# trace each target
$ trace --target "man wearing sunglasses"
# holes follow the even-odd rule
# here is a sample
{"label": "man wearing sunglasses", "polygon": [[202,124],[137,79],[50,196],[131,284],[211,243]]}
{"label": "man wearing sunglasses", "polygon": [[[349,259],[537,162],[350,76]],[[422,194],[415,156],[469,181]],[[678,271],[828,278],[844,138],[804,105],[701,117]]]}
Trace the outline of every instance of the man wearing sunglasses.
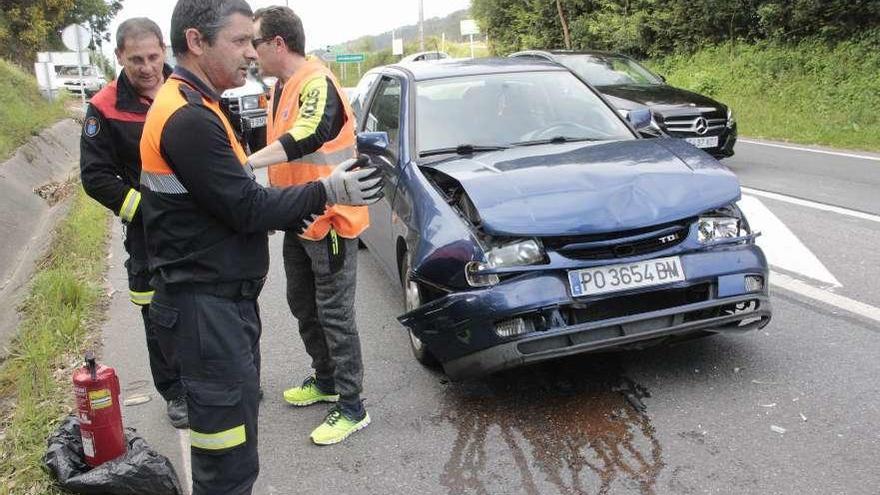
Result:
{"label": "man wearing sunglasses", "polygon": [[[361,401],[363,366],[354,308],[357,263],[358,237],[369,224],[367,208],[335,205],[319,217],[303,232],[287,231],[284,238],[283,255],[286,274],[288,303],[298,322],[299,332],[315,369],[301,384],[284,392],[284,399],[293,406],[305,406],[321,402],[338,402],[311,435],[312,442],[321,445],[338,443],[369,424],[370,418]],[[305,57],[305,38],[301,19],[288,7],[268,7],[255,12],[253,48],[257,51],[263,75],[278,77],[278,82],[273,89],[267,121],[267,146],[248,159],[255,168],[269,166],[269,182],[274,187],[296,186],[328,176],[335,166],[356,155],[355,118],[338,82],[330,71],[317,59]]]}

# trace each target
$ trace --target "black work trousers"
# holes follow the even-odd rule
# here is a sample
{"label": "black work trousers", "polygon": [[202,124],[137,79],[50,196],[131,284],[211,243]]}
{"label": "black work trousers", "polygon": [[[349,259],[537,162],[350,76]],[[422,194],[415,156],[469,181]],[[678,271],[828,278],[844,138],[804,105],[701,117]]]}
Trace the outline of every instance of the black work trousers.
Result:
{"label": "black work trousers", "polygon": [[129,256],[125,263],[128,277],[130,300],[141,308],[151,373],[154,385],[161,396],[167,401],[177,398],[184,392],[180,377],[179,367],[173,347],[163,348],[160,344],[154,328],[150,323],[149,312],[150,302],[154,293],[150,285],[150,275],[147,262],[145,238],[142,224],[137,217],[133,223],[125,226],[123,231],[124,241],[124,246]]}
{"label": "black work trousers", "polygon": [[157,289],[150,310],[151,321],[158,330],[162,346],[174,345],[181,365],[181,377],[186,389],[191,438],[191,459],[193,480],[192,495],[223,494],[250,494],[259,471],[257,427],[258,420],[261,323],[256,299],[262,282],[189,286]]}

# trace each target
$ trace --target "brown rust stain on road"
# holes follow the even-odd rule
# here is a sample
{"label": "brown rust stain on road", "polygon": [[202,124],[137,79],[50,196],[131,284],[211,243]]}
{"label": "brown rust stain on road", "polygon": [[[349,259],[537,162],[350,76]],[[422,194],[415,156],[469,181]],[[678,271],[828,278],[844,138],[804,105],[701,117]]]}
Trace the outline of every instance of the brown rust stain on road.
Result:
{"label": "brown rust stain on road", "polygon": [[544,365],[520,369],[481,381],[450,385],[442,409],[435,418],[437,423],[452,424],[458,432],[440,480],[450,493],[514,493],[545,494],[549,489],[564,494],[608,493],[614,485],[645,494],[654,494],[658,475],[664,467],[662,450],[641,400],[648,392],[622,375],[617,355],[603,355],[564,360]]}

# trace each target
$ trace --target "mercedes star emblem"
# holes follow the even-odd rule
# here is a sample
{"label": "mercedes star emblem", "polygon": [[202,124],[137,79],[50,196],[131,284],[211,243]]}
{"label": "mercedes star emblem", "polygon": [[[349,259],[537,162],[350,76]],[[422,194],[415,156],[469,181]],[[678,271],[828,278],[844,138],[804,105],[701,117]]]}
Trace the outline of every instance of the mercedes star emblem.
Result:
{"label": "mercedes star emblem", "polygon": [[694,128],[695,132],[699,135],[704,135],[708,130],[708,124],[705,118],[699,117],[694,123]]}

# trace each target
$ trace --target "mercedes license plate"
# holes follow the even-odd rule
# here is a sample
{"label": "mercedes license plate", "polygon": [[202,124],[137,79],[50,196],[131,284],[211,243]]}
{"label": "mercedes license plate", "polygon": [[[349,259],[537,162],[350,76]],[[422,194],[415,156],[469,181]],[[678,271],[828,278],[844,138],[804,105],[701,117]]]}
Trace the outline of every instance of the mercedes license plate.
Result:
{"label": "mercedes license plate", "polygon": [[570,288],[573,297],[587,296],[632,289],[661,285],[686,280],[680,259],[676,256],[631,263],[603,266],[569,271]]}
{"label": "mercedes license plate", "polygon": [[250,119],[249,123],[251,128],[262,127],[266,125],[266,118],[267,117],[263,116],[262,117],[258,117]]}
{"label": "mercedes license plate", "polygon": [[705,137],[701,137],[685,138],[685,140],[696,147],[701,148],[710,148],[717,147],[719,138],[718,136],[709,136]]}

